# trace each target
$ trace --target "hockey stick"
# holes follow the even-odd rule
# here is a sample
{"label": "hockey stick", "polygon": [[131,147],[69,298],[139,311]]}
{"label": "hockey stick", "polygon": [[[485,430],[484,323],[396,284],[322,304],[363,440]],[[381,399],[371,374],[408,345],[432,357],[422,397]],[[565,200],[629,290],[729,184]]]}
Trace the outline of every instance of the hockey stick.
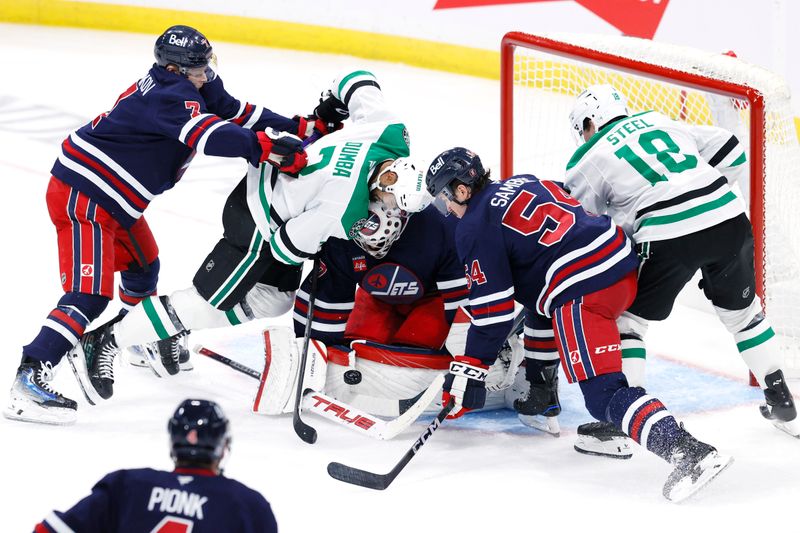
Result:
{"label": "hockey stick", "polygon": [[303,382],[305,371],[315,302],[316,292],[320,266],[320,260],[318,256],[314,259],[309,297],[304,338],[300,361],[298,381],[296,390],[293,420],[293,426],[296,434],[305,442],[312,444],[316,442],[317,437],[317,433],[314,428],[303,421],[300,415],[302,397],[309,391],[303,390]]}
{"label": "hockey stick", "polygon": [[[442,387],[444,376],[440,373],[426,389],[413,398],[397,400],[361,395],[356,395],[350,398],[350,404],[313,390],[303,396],[303,408],[362,434],[382,440],[389,440],[412,425],[437,396]],[[259,381],[261,373],[201,345],[196,345],[192,351],[213,359]],[[377,406],[382,406],[388,411],[400,412],[397,416],[390,414],[384,415],[373,410]],[[382,420],[375,416],[395,416],[390,420]]]}
{"label": "hockey stick", "polygon": [[[386,474],[377,474],[336,462],[329,463],[327,469],[330,476],[344,482],[376,490],[385,490],[405,467],[438,428],[453,408],[455,401],[452,397],[435,418],[391,471]],[[511,328],[506,337],[507,340],[518,334],[524,322],[524,308],[515,318]]]}
{"label": "hockey stick", "polygon": [[336,462],[329,463],[327,470],[331,477],[344,482],[376,490],[385,490],[406,466],[438,428],[454,407],[454,401],[452,398],[438,414],[395,466],[386,474],[378,474],[352,467]]}
{"label": "hockey stick", "polygon": [[258,380],[261,378],[261,373],[254,369],[248,367],[201,345],[196,345],[193,349],[194,352],[208,357],[228,366],[242,373]]}

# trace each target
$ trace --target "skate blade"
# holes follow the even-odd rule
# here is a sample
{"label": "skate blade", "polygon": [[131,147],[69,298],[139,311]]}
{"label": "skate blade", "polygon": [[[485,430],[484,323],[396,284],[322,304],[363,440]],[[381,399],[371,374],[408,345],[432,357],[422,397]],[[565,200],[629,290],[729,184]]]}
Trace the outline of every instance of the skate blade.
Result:
{"label": "skate blade", "polygon": [[86,362],[85,354],[82,346],[80,342],[68,353],[66,357],[75,376],[81,390],[88,403],[93,406],[97,405],[105,401],[97,392],[91,383]]}
{"label": "skate blade", "polygon": [[170,375],[162,363],[160,353],[149,344],[140,347],[141,353],[145,358],[146,363],[156,377],[161,378],[166,377]]}
{"label": "skate blade", "polygon": [[690,476],[687,476],[672,487],[669,491],[665,488],[663,492],[665,497],[673,503],[680,503],[697,494],[700,490],[704,488],[722,472],[732,464],[734,460],[732,456],[722,455],[713,452],[699,463],[703,468],[703,473],[693,482]]}
{"label": "skate blade", "polygon": [[612,437],[607,440],[602,440],[586,435],[578,435],[574,445],[575,451],[587,455],[626,460],[632,458],[632,453],[630,445],[630,440],[626,437]]}
{"label": "skate blade", "polygon": [[518,419],[525,425],[556,437],[560,437],[560,426],[557,417],[547,417],[539,415],[524,415],[518,413]]}
{"label": "skate blade", "polygon": [[[51,425],[66,426],[75,424],[77,417],[76,411],[59,413],[52,413],[42,412],[41,409],[7,406],[3,411],[3,416],[8,419],[25,422]],[[65,409],[60,409],[60,411],[68,411]]]}
{"label": "skate blade", "polygon": [[772,424],[778,429],[788,434],[793,437],[800,439],[800,418],[795,418],[794,420],[787,422],[776,420],[771,420]]}

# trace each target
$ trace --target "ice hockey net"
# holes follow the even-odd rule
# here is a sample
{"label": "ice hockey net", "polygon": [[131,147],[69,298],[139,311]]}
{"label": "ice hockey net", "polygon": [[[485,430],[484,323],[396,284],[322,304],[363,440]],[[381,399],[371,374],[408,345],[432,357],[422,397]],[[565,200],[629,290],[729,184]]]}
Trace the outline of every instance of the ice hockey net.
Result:
{"label": "ice hockey net", "polygon": [[690,124],[714,124],[733,131],[749,149],[750,181],[741,185],[743,198],[748,198],[756,245],[757,288],[777,335],[790,377],[800,377],[800,181],[794,175],[800,168],[800,154],[788,87],[780,76],[726,54],[718,54],[630,37],[581,35],[537,36],[512,31],[502,39],[501,177],[527,171],[546,178],[563,179],[564,168],[575,148],[569,129],[568,115],[577,95],[590,84],[610,83],[627,95],[631,113],[653,109]]}

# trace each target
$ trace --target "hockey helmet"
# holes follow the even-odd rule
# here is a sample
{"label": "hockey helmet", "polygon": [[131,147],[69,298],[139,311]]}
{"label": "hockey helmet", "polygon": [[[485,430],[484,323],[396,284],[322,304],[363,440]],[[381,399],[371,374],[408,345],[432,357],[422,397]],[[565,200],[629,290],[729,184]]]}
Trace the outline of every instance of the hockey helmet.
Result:
{"label": "hockey helmet", "polygon": [[389,208],[382,202],[374,201],[369,203],[369,216],[364,224],[355,235],[354,240],[358,246],[375,258],[381,259],[387,255],[392,244],[400,237],[406,226],[408,219],[408,214],[399,208]]}
{"label": "hockey helmet", "polygon": [[426,181],[428,192],[433,198],[433,203],[442,214],[448,215],[447,200],[454,201],[454,184],[461,183],[472,187],[481,185],[487,179],[487,174],[477,154],[465,148],[456,147],[440,153],[429,166],[426,176]]}
{"label": "hockey helmet", "polygon": [[230,445],[229,422],[219,405],[211,401],[199,399],[187,399],[179,405],[168,424],[171,446],[171,455],[174,461],[205,464],[221,460]]}
{"label": "hockey helmet", "polygon": [[[172,64],[178,66],[181,74],[186,76],[189,69],[208,67],[214,58],[212,46],[203,34],[191,27],[182,25],[177,25],[169,28],[157,38],[154,48],[154,53],[157,64],[162,67]],[[210,74],[209,79],[214,78]]]}
{"label": "hockey helmet", "polygon": [[[408,213],[420,212],[431,203],[432,198],[426,190],[423,173],[409,158],[397,158],[378,176],[372,187],[393,194],[398,208]],[[396,176],[396,180],[391,185],[381,185],[381,176],[392,171]]]}
{"label": "hockey helmet", "polygon": [[626,116],[630,114],[627,107],[627,100],[624,95],[612,86],[607,84],[589,86],[577,97],[576,102],[569,116],[572,132],[576,142],[580,147],[585,141],[583,135],[585,119],[590,119],[598,130],[617,117]]}

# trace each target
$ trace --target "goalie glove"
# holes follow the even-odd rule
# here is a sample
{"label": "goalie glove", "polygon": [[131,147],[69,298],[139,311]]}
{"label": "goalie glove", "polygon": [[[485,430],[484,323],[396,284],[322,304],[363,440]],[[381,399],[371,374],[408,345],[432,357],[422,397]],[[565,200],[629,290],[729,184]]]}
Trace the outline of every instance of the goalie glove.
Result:
{"label": "goalie glove", "polygon": [[307,156],[302,145],[302,140],[298,137],[286,132],[279,132],[268,127],[265,131],[256,133],[259,144],[262,150],[261,156],[259,162],[267,162],[278,168],[283,172],[291,174],[295,174],[307,165]]}
{"label": "goalie glove", "polygon": [[482,408],[485,404],[486,396],[485,380],[488,375],[488,367],[478,359],[465,356],[455,356],[450,365],[449,373],[445,377],[442,396],[442,404],[447,405],[451,398],[455,401],[454,406],[447,418],[452,419],[461,417],[470,410]]}
{"label": "goalie glove", "polygon": [[304,117],[296,116],[292,118],[298,122],[298,136],[304,140],[308,139],[316,132],[318,137],[320,137],[341,129],[344,125],[340,122],[328,122],[323,120],[315,115],[309,115]]}

